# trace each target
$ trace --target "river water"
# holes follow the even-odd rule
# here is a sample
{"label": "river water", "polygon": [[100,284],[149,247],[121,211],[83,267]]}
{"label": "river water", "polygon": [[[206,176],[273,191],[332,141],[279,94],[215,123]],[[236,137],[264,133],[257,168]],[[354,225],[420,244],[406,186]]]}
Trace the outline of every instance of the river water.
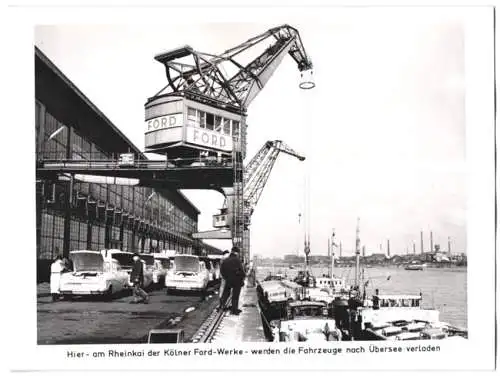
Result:
{"label": "river water", "polygon": [[[440,310],[440,320],[467,329],[467,269],[463,267],[441,268],[428,268],[422,271],[408,271],[401,267],[374,267],[364,269],[364,282],[369,281],[366,289],[368,297],[374,294],[377,287],[380,294],[418,294],[422,292],[422,306],[426,308],[434,308]],[[354,268],[336,268],[334,275],[346,278],[347,284],[352,284],[355,275]],[[299,269],[290,269],[286,267],[275,267],[273,272],[286,274],[287,279],[293,279]],[[273,267],[259,266],[257,270],[257,278],[262,279],[273,271]],[[317,267],[312,267],[312,272],[316,277],[328,272],[327,268]]]}

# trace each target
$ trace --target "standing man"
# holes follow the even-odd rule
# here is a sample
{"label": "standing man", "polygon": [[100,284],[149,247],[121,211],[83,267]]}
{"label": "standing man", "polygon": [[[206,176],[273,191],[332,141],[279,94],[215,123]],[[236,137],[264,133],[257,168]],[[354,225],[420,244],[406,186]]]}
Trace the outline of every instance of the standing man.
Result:
{"label": "standing man", "polygon": [[[222,310],[224,308],[224,304],[226,302],[222,300],[223,293],[225,288],[226,282],[224,278],[221,273],[221,277],[219,293],[219,305],[218,310]],[[222,265],[226,258],[227,259],[231,253],[227,250],[226,249],[223,253],[221,261],[221,265],[220,267],[222,270]]]}
{"label": "standing man", "polygon": [[130,303],[134,304],[141,303],[147,304],[149,299],[148,295],[142,288],[144,281],[143,267],[143,263],[138,254],[136,252],[133,257],[134,262],[130,276],[130,280],[133,285],[133,289],[134,299]]}
{"label": "standing man", "polygon": [[223,261],[221,267],[221,274],[225,281],[225,285],[222,297],[222,304],[224,304],[229,296],[230,292],[232,292],[232,297],[231,314],[237,315],[242,311],[238,309],[239,296],[241,288],[244,284],[245,273],[239,257],[239,248],[235,246],[231,249],[231,253],[228,258]]}
{"label": "standing man", "polygon": [[58,300],[60,293],[60,281],[61,275],[64,270],[64,265],[60,255],[58,255],[55,260],[51,265],[50,285],[50,289],[52,298],[52,302]]}

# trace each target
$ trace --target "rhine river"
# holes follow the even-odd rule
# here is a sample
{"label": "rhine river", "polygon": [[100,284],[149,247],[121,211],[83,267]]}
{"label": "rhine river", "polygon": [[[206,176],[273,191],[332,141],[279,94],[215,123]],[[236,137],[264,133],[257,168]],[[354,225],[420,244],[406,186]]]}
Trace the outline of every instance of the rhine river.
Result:
{"label": "rhine river", "polygon": [[[443,268],[428,268],[422,271],[408,271],[401,267],[375,267],[364,269],[364,281],[369,281],[366,289],[368,297],[374,294],[377,287],[380,294],[423,294],[422,304],[423,308],[434,308],[440,310],[440,320],[467,329],[467,269],[463,267]],[[352,284],[354,277],[354,268],[335,268],[335,275],[346,279],[347,284]],[[299,269],[290,269],[286,267],[274,267],[274,272],[286,274],[287,279],[293,279]],[[262,279],[272,271],[273,267],[258,266],[257,279]],[[314,276],[320,276],[328,271],[328,268],[312,267]]]}

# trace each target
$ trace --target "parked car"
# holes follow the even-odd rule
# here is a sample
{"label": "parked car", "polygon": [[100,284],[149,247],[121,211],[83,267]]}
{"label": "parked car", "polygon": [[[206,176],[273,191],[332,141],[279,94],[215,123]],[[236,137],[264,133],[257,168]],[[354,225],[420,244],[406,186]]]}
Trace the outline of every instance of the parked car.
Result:
{"label": "parked car", "polygon": [[165,285],[165,280],[167,273],[171,268],[171,264],[170,257],[162,253],[155,253],[153,254],[155,265],[153,272],[153,283],[163,286]]}
{"label": "parked car", "polygon": [[70,297],[77,295],[102,295],[111,298],[113,294],[128,288],[128,284],[129,276],[126,270],[122,268],[117,260],[106,258],[100,252],[85,250],[71,251],[69,256],[73,264],[73,271],[62,274],[60,282],[60,291],[62,295]]}
{"label": "parked car", "polygon": [[216,280],[216,269],[213,261],[208,257],[204,256],[205,257],[200,257],[200,260],[204,262],[205,262],[206,267],[209,275],[209,283],[214,283]]}
{"label": "parked car", "polygon": [[[130,276],[134,262],[133,257],[134,254],[130,252],[125,252],[118,249],[106,249],[101,251],[101,252],[105,258],[117,260],[120,264],[122,269],[128,272],[129,280],[129,287],[130,289],[133,285],[130,280]],[[142,260],[144,267],[144,277],[143,286],[146,287],[150,286],[152,283],[152,272],[148,271],[147,268],[146,263]]]}
{"label": "parked car", "polygon": [[207,257],[211,260],[213,267],[214,279],[215,281],[219,281],[221,278],[220,270],[220,266],[222,262],[222,255],[208,255]]}
{"label": "parked car", "polygon": [[207,289],[209,280],[209,273],[205,262],[201,260],[199,256],[191,255],[174,255],[173,265],[166,277],[165,284],[168,293],[173,290],[190,291],[188,290],[198,291],[205,293]]}

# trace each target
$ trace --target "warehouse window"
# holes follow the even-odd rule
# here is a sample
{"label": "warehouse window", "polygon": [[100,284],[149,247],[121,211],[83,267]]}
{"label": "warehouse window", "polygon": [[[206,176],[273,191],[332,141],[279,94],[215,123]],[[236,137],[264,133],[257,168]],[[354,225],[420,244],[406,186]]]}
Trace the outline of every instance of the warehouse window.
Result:
{"label": "warehouse window", "polygon": [[46,112],[45,115],[45,129],[42,148],[43,152],[45,158],[52,159],[64,159],[66,156],[66,151],[68,131],[68,127],[66,126],[51,115],[50,113]]}
{"label": "warehouse window", "polygon": [[82,222],[76,218],[72,218],[70,226],[70,251],[79,250],[85,250],[87,247],[87,222]]}
{"label": "warehouse window", "polygon": [[91,186],[90,191],[91,189],[91,195],[96,199],[102,201],[107,201],[107,186],[104,184],[100,184],[93,183]]}
{"label": "warehouse window", "polygon": [[120,227],[116,226],[112,226],[111,229],[110,240],[111,244],[110,247],[113,248],[121,249],[120,231]]}
{"label": "warehouse window", "polygon": [[87,195],[90,193],[90,183],[78,182],[79,181],[75,182],[75,190],[84,194]]}
{"label": "warehouse window", "polygon": [[135,202],[134,214],[137,216],[143,217],[144,215],[144,188],[135,188],[134,191],[134,204]]}
{"label": "warehouse window", "polygon": [[122,251],[131,251],[132,249],[132,233],[130,230],[126,229],[124,229],[123,234]]}
{"label": "warehouse window", "polygon": [[122,187],[118,185],[108,185],[109,194],[108,198],[110,206],[111,205],[112,205],[117,208],[121,208],[121,205]]}
{"label": "warehouse window", "polygon": [[42,213],[42,219],[40,239],[40,244],[39,248],[40,252],[38,256],[41,259],[54,259],[58,253],[62,255],[63,249],[64,227],[64,218],[50,213],[44,212],[46,213]]}
{"label": "warehouse window", "polygon": [[41,122],[41,117],[42,105],[37,101],[35,101],[35,130],[36,128],[35,137],[35,149],[38,153],[39,151],[38,144],[39,142]]}
{"label": "warehouse window", "polygon": [[53,216],[47,213],[43,213],[42,216],[41,233],[40,240],[39,253],[38,258],[43,259],[52,259],[53,249]]}
{"label": "warehouse window", "polygon": [[94,223],[91,228],[92,233],[91,246],[92,250],[101,250],[105,248],[105,228],[104,226],[100,224]]}
{"label": "warehouse window", "polygon": [[84,159],[82,147],[82,138],[77,132],[73,132],[71,139],[71,153],[72,159]]}
{"label": "warehouse window", "polygon": [[123,203],[123,208],[124,210],[129,212],[133,211],[133,205],[132,207],[133,200],[132,202],[133,197],[132,196],[133,188],[124,186],[122,190],[123,190],[123,197],[122,195]]}
{"label": "warehouse window", "polygon": [[145,237],[144,240],[144,253],[149,253],[150,251],[150,239],[149,237]]}

